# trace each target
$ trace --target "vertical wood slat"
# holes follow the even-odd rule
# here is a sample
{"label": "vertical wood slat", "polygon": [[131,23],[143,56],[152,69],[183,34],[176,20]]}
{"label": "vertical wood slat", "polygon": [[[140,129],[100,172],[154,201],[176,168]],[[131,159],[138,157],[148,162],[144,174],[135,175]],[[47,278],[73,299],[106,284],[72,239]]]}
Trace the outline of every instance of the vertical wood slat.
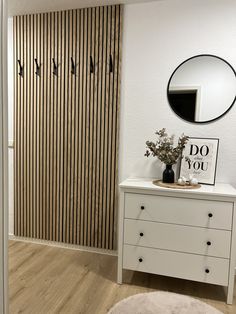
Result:
{"label": "vertical wood slat", "polygon": [[[19,74],[18,76],[17,74],[19,70],[18,64],[17,67],[16,73],[17,77],[17,82],[16,89],[15,87],[17,97],[16,101],[17,111],[17,120],[15,120],[15,125],[16,131],[15,129],[16,138],[15,136],[17,152],[16,161],[16,167],[15,165],[17,182],[16,184],[17,200],[16,200],[19,210],[15,215],[16,221],[15,229],[18,235],[19,234],[21,233],[21,224],[20,226],[21,220],[21,122],[20,124],[21,118],[21,84],[22,78]],[[17,50],[17,59],[20,60],[21,66],[23,66],[23,76],[24,74],[24,69],[23,58],[21,58],[21,33],[20,28],[21,26],[20,21],[20,17],[18,16],[15,21],[16,25]]]}
{"label": "vertical wood slat", "polygon": [[19,78],[19,73],[18,75],[19,69],[18,60],[20,60],[19,51],[19,17],[14,17],[13,19],[14,41],[15,45],[14,46],[14,78],[15,78],[14,82],[15,86],[14,111],[15,115],[14,116],[14,134],[15,142],[14,159],[15,163],[14,172],[14,187],[15,203],[17,203],[18,209],[18,211],[15,211],[14,216],[14,232],[15,234],[19,234],[19,226],[18,224],[20,219],[19,219],[18,215],[20,211],[19,188],[19,169],[20,171],[19,163],[20,159],[19,150],[19,111],[20,113],[19,106],[19,102],[20,98],[19,91],[20,93],[19,83],[20,79]]}
{"label": "vertical wood slat", "polygon": [[85,245],[86,241],[88,226],[87,215],[88,205],[88,201],[87,197],[88,193],[88,122],[88,95],[87,88],[88,90],[89,81],[88,79],[90,75],[89,73],[90,57],[88,54],[88,9],[85,9],[84,16],[84,65],[83,88],[83,117],[84,131],[83,136],[84,158],[83,166],[84,176],[84,190],[83,201],[84,199],[83,206],[83,223],[82,228],[83,235],[82,240],[83,245]]}
{"label": "vertical wood slat", "polygon": [[46,233],[47,219],[46,217],[47,213],[46,209],[47,207],[47,103],[47,78],[48,60],[47,56],[48,44],[47,31],[48,15],[44,13],[43,32],[43,43],[41,42],[42,47],[43,45],[43,63],[42,65],[43,69],[43,73],[41,77],[43,78],[43,180],[43,192],[42,190],[43,198],[42,212],[43,218],[42,235],[42,239],[47,239]]}
{"label": "vertical wood slat", "polygon": [[78,134],[79,132],[78,141],[78,169],[78,184],[77,193],[78,191],[77,200],[77,226],[79,226],[77,233],[77,243],[81,245],[82,239],[82,230],[81,225],[82,227],[83,211],[83,196],[82,192],[83,184],[83,179],[84,179],[82,171],[83,157],[83,144],[82,146],[83,140],[83,99],[83,59],[83,11],[78,9],[77,14],[77,23],[79,42],[79,50],[77,53],[79,57],[79,64],[78,95],[76,95],[78,98],[79,121],[79,125]]}
{"label": "vertical wood slat", "polygon": [[[52,213],[53,219],[53,231],[52,238],[56,240],[57,226],[57,198],[56,194],[57,180],[57,114],[58,116],[57,109],[57,89],[58,77],[54,75],[53,78],[53,106],[52,110],[53,120],[52,126],[53,138],[52,147],[53,145],[53,161],[52,165],[53,169],[52,186],[52,201],[53,205],[52,207],[53,215]],[[53,13],[53,24],[54,34],[52,44],[52,49],[54,58],[58,65],[57,50],[57,30],[58,32],[57,25],[57,13]]]}
{"label": "vertical wood slat", "polygon": [[101,128],[100,124],[101,118],[100,120],[101,112],[101,102],[100,91],[102,87],[102,51],[103,44],[102,40],[103,30],[103,11],[102,7],[97,9],[98,19],[98,32],[97,36],[98,40],[97,46],[97,57],[98,55],[97,62],[97,115],[96,126],[97,124],[96,133],[97,140],[96,151],[97,152],[96,157],[96,202],[95,200],[96,208],[95,219],[96,223],[96,227],[97,227],[95,235],[95,243],[96,247],[101,247],[100,239],[101,239],[100,233],[97,230],[101,230],[100,207],[100,163],[101,141]]}
{"label": "vertical wood slat", "polygon": [[73,215],[72,213],[73,221],[73,227],[72,240],[71,238],[72,243],[76,243],[77,235],[77,219],[78,215],[77,204],[77,200],[78,178],[78,150],[78,116],[79,108],[77,107],[78,101],[78,68],[77,64],[79,60],[78,55],[78,51],[79,47],[78,42],[78,31],[77,22],[78,24],[77,18],[78,10],[73,10],[73,29],[74,31],[73,36],[73,40],[74,44],[72,57],[74,61],[75,65],[75,72],[73,80],[72,91],[73,102],[74,112],[74,143],[73,141],[74,149],[74,169],[72,170],[73,176],[73,180],[72,185],[73,187],[71,196],[73,201]]}
{"label": "vertical wood slat", "polygon": [[98,247],[103,247],[104,243],[103,241],[105,232],[104,227],[105,214],[104,207],[103,192],[104,186],[103,188],[104,178],[104,149],[103,151],[104,143],[104,121],[105,103],[104,90],[106,86],[105,85],[105,66],[104,59],[106,55],[106,23],[107,13],[106,15],[107,8],[104,7],[102,10],[102,16],[101,20],[102,34],[100,39],[101,43],[102,52],[101,57],[101,90],[99,87],[100,107],[101,105],[100,114],[100,123],[101,121],[100,130],[100,152],[99,161],[100,159],[99,168],[100,175],[99,188],[99,230],[101,230],[101,233],[99,235],[99,242]]}
{"label": "vertical wood slat", "polygon": [[[54,84],[54,74],[53,76],[50,70],[50,111],[49,116],[50,114],[50,118],[49,125],[50,123],[49,132],[49,144],[50,148],[49,153],[49,170],[50,168],[49,174],[50,172],[49,184],[50,188],[49,189],[49,213],[50,211],[49,218],[50,224],[49,233],[50,235],[48,239],[53,240],[54,223],[53,210],[53,189],[54,181],[53,183],[54,173],[54,158],[53,154],[54,148],[54,131],[53,127],[54,117],[54,88],[53,90]],[[53,45],[54,39],[54,12],[53,12],[49,14],[51,18],[50,29],[50,41],[51,59],[54,58],[54,43]],[[54,61],[57,63],[57,60]]]}
{"label": "vertical wood slat", "polygon": [[[117,166],[118,154],[119,118],[121,23],[122,18],[121,5],[74,10],[14,17],[15,98],[15,204],[14,231],[16,235],[109,249],[116,249]],[[18,75],[18,58],[24,67],[23,77]],[[71,56],[76,66],[76,74],[71,73]],[[57,75],[53,75],[53,57],[57,66]],[[36,75],[36,67],[35,58],[40,66],[40,74]],[[110,55],[113,61],[113,72],[110,72]]]}
{"label": "vertical wood slat", "polygon": [[34,80],[33,82],[34,74],[34,69],[33,65],[34,55],[34,23],[34,19],[33,15],[30,15],[30,46],[29,44],[30,50],[30,75],[29,79],[30,83],[30,115],[30,127],[29,131],[30,135],[30,184],[30,233],[31,237],[34,233],[34,188],[34,172],[33,174],[34,168],[33,160],[34,152],[33,148],[34,146],[34,134],[33,130],[34,124],[34,110],[33,106],[34,98]]}
{"label": "vertical wood slat", "polygon": [[22,16],[20,19],[20,26],[21,46],[21,53],[20,51],[21,61],[23,58],[24,69],[24,73],[23,78],[21,81],[21,90],[20,111],[20,122],[23,122],[20,127],[20,134],[21,138],[20,142],[21,160],[20,166],[21,170],[21,208],[20,219],[21,217],[20,224],[20,231],[24,236],[24,214],[25,210],[24,203],[24,171],[25,167],[24,162],[24,129],[22,125],[23,124],[24,126],[24,90],[25,70],[25,65],[24,52],[23,54],[24,48],[24,28],[23,30],[24,25],[23,23],[24,21]]}
{"label": "vertical wood slat", "polygon": [[98,99],[97,95],[98,87],[99,60],[99,56],[98,52],[99,46],[98,40],[99,42],[99,8],[95,8],[93,9],[94,13],[93,15],[94,29],[94,57],[96,61],[96,65],[94,79],[93,99],[94,105],[94,119],[93,142],[93,188],[92,192],[93,198],[93,216],[92,220],[93,224],[92,229],[92,246],[95,247],[97,246],[97,205],[96,201],[97,197],[97,189],[96,185],[97,181],[97,146],[98,138],[97,125],[98,125],[97,121],[98,114],[97,116],[98,110]]}
{"label": "vertical wood slat", "polygon": [[[36,86],[37,80],[35,75],[34,70],[35,67],[33,65],[33,74],[32,72],[33,78],[32,76],[33,82],[33,95],[34,97],[32,105],[33,107],[33,126],[32,130],[33,138],[33,157],[32,155],[33,161],[33,234],[32,238],[37,238],[36,228],[37,228],[37,201],[36,181],[37,175],[36,168],[37,170],[36,158],[36,154],[37,136],[36,138],[37,132],[37,128],[36,130],[37,122],[36,118],[37,108],[37,94],[36,96],[37,91]],[[36,42],[37,36],[36,29],[37,31],[36,24],[36,15],[33,15],[33,60],[35,59],[36,55]]]}
{"label": "vertical wood slat", "polygon": [[90,50],[91,42],[91,8],[87,8],[86,25],[86,53],[87,61],[85,65],[86,67],[86,77],[85,81],[86,85],[85,97],[86,115],[85,113],[86,133],[85,141],[86,149],[86,156],[85,167],[86,171],[85,172],[86,192],[84,197],[85,199],[85,209],[84,232],[85,230],[84,237],[84,243],[88,243],[89,247],[90,237],[90,180],[90,153],[91,155],[90,148],[90,124],[91,120],[90,109],[91,111],[90,104],[90,100],[91,96],[90,94],[91,78],[93,74],[94,68],[94,59],[92,55]]}
{"label": "vertical wood slat", "polygon": [[102,137],[101,135],[102,142],[101,149],[102,147],[101,161],[100,165],[102,173],[101,189],[100,191],[101,195],[100,197],[101,201],[102,215],[102,230],[101,247],[105,248],[106,222],[106,194],[107,190],[106,173],[105,168],[106,170],[106,158],[107,140],[106,136],[107,128],[107,100],[108,102],[107,95],[107,74],[106,76],[107,68],[107,50],[109,38],[108,37],[108,7],[104,7],[104,15],[103,20],[104,24],[103,33],[103,58],[102,62],[103,66],[102,91],[101,90],[102,104]]}
{"label": "vertical wood slat", "polygon": [[[71,88],[70,92],[71,94],[71,178],[70,187],[71,185],[70,194],[70,237],[69,242],[74,244],[76,231],[76,226],[73,222],[76,221],[76,210],[74,206],[74,199],[76,199],[76,195],[75,190],[76,183],[75,160],[75,145],[76,123],[76,119],[75,96],[75,92],[76,72],[74,75],[72,72],[72,61],[70,64],[71,84]],[[77,37],[76,28],[76,10],[71,10],[70,31],[70,57],[76,64],[76,55],[75,57],[76,49],[76,41],[77,43],[76,35]]]}
{"label": "vertical wood slat", "polygon": [[68,127],[67,144],[68,142],[67,157],[68,155],[67,164],[67,203],[66,208],[67,206],[67,235],[66,233],[67,242],[71,242],[72,229],[71,218],[71,177],[72,157],[71,150],[73,145],[72,140],[72,128],[73,124],[72,117],[72,93],[71,89],[72,83],[72,77],[70,69],[71,69],[71,55],[73,51],[72,32],[72,26],[73,20],[72,11],[71,9],[68,13],[68,21],[67,23],[68,31],[67,62],[67,76],[66,76],[68,83],[68,97],[67,95],[68,101],[68,124],[67,122]]}
{"label": "vertical wood slat", "polygon": [[111,112],[110,97],[111,81],[110,64],[111,45],[112,33],[112,9],[111,5],[108,9],[107,35],[107,42],[106,65],[106,118],[105,147],[104,151],[105,157],[105,165],[107,165],[106,174],[105,178],[106,186],[104,196],[104,201],[106,214],[105,227],[104,226],[105,232],[105,236],[104,247],[107,248],[109,247],[109,219],[111,212],[109,204],[110,196],[110,187],[111,167],[109,158],[111,141],[110,142],[111,135],[110,130],[111,132],[111,115],[110,117]]}
{"label": "vertical wood slat", "polygon": [[123,6],[116,6],[116,11],[117,13],[116,18],[117,24],[116,22],[116,27],[115,34],[116,32],[115,51],[114,67],[115,79],[116,85],[114,85],[114,94],[113,98],[116,105],[117,106],[113,106],[115,113],[115,117],[114,132],[116,133],[114,150],[113,150],[115,157],[114,167],[113,169],[114,173],[113,192],[114,197],[113,206],[113,210],[114,214],[113,219],[113,243],[112,247],[116,246],[117,240],[117,225],[115,222],[117,221],[118,199],[118,162],[119,140],[119,126],[120,104],[120,95],[121,75],[121,71],[122,49],[122,43],[123,21]]}
{"label": "vertical wood slat", "polygon": [[[24,237],[25,235],[25,227],[27,224],[26,218],[27,202],[26,195],[27,189],[26,184],[27,170],[26,153],[26,132],[27,132],[26,128],[22,128],[22,153],[23,159],[22,157],[23,171],[23,181],[22,179],[23,184],[22,199],[23,211],[22,216],[23,214],[22,225],[22,230]],[[24,61],[25,67],[25,71],[27,74],[27,68],[26,47],[26,41],[27,43],[26,36],[26,25],[25,16],[23,16],[22,19],[22,36],[23,40],[22,49],[22,53]],[[23,108],[22,113],[22,117],[23,125],[26,125],[26,97],[27,93],[26,84],[27,83],[26,79],[27,75],[26,74],[23,78],[23,87],[22,106]]]}
{"label": "vertical wood slat", "polygon": [[[114,121],[113,116],[114,118],[114,112],[116,112],[113,107],[114,107],[114,70],[110,68],[114,63],[115,41],[116,39],[115,34],[116,24],[115,26],[116,20],[116,7],[112,6],[111,9],[111,22],[110,26],[111,30],[110,49],[109,53],[109,72],[112,70],[113,72],[109,75],[110,83],[109,106],[110,110],[109,115],[110,131],[108,149],[109,171],[108,175],[109,181],[109,187],[108,187],[110,194],[107,200],[107,204],[110,214],[108,218],[107,224],[108,226],[107,247],[113,246],[113,229],[114,211],[113,207],[114,197],[113,185],[114,175],[114,171],[113,171],[115,164],[113,163],[114,159],[113,154],[116,150],[114,145],[115,139]],[[110,64],[111,60],[113,64]]]}
{"label": "vertical wood slat", "polygon": [[65,34],[65,12],[62,12],[61,15],[61,65],[59,69],[59,75],[61,82],[60,106],[61,111],[60,128],[61,126],[60,135],[61,139],[60,146],[61,147],[60,152],[60,226],[59,241],[62,242],[64,238],[64,223],[63,225],[64,217],[64,205],[63,201],[64,197],[64,166],[63,168],[64,164],[63,162],[64,158],[64,124],[65,126],[64,119],[65,108],[64,103],[64,90],[65,92],[64,85],[65,78],[64,74],[65,60],[64,56]]}
{"label": "vertical wood slat", "polygon": [[91,13],[91,46],[90,53],[93,57],[95,66],[93,75],[91,81],[91,86],[90,93],[91,97],[90,106],[91,110],[90,127],[90,209],[91,213],[90,220],[90,246],[95,247],[95,232],[94,228],[95,214],[95,206],[94,202],[95,196],[95,190],[94,186],[95,180],[95,168],[94,166],[96,162],[95,155],[96,151],[95,150],[95,140],[94,142],[96,126],[95,123],[96,119],[95,112],[95,84],[97,73],[97,57],[95,53],[96,39],[96,8],[92,8]]}
{"label": "vertical wood slat", "polygon": [[87,8],[81,12],[81,40],[82,44],[81,51],[82,54],[81,63],[82,70],[81,75],[81,89],[80,93],[81,93],[80,105],[82,108],[82,114],[81,112],[82,117],[81,132],[82,132],[81,139],[81,152],[82,156],[81,161],[81,177],[82,181],[81,186],[81,196],[80,194],[81,201],[80,210],[81,214],[80,231],[80,245],[84,245],[85,241],[84,240],[84,234],[85,230],[84,226],[85,208],[86,181],[85,177],[86,175],[86,158],[85,160],[86,152],[85,140],[86,134],[86,116],[85,112],[86,106],[86,79],[87,75],[86,70],[87,70],[86,63],[87,62],[86,55],[86,24]]}
{"label": "vertical wood slat", "polygon": [[68,184],[67,186],[68,175],[67,177],[68,169],[68,43],[68,17],[69,13],[70,12],[66,11],[65,16],[65,34],[64,32],[65,42],[64,53],[65,57],[64,62],[64,78],[65,76],[64,83],[64,91],[65,89],[63,102],[64,110],[64,165],[63,163],[64,171],[64,184],[63,209],[64,213],[63,226],[63,242],[67,242],[67,233],[68,227],[67,229],[68,218],[67,197],[67,190]]}
{"label": "vertical wood slat", "polygon": [[50,26],[51,18],[50,14],[47,14],[45,29],[46,29],[45,44],[45,73],[44,79],[46,79],[46,89],[44,90],[45,102],[45,119],[44,123],[45,127],[44,131],[45,151],[44,157],[45,169],[45,177],[44,181],[45,189],[45,206],[44,210],[45,230],[45,240],[50,238],[49,230],[49,226],[50,222],[49,217],[50,212],[49,210],[50,206],[49,197],[50,199],[49,188],[49,180],[50,174],[49,161],[50,157],[49,153],[50,143],[49,139],[50,133],[50,128],[49,130],[50,124],[50,84],[51,80],[50,79],[52,68],[51,52],[50,45]]}
{"label": "vertical wood slat", "polygon": [[26,145],[27,173],[26,179],[27,183],[27,202],[26,206],[27,210],[27,217],[26,234],[27,238],[30,234],[30,215],[31,217],[30,208],[31,193],[30,182],[30,161],[31,163],[30,154],[30,135],[31,137],[30,128],[30,119],[31,107],[30,109],[31,91],[30,72],[31,68],[30,47],[30,39],[31,41],[30,32],[31,31],[30,24],[30,17],[31,16],[27,15],[26,25],[27,33],[26,49],[27,61],[27,96],[26,94],[27,100],[27,121],[26,125],[27,135]]}
{"label": "vertical wood slat", "polygon": [[[41,81],[39,76],[35,74],[36,80],[37,89],[36,98],[37,99],[36,106],[36,187],[37,185],[36,191],[37,213],[37,238],[40,238],[40,203],[41,199],[40,182],[40,158],[41,154],[40,149],[40,119],[41,95],[40,93]],[[40,26],[41,14],[37,14],[36,31],[37,34],[36,39],[36,49],[35,58],[37,58],[37,62],[40,63]],[[36,72],[36,66],[34,63],[35,70]]]}
{"label": "vertical wood slat", "polygon": [[40,14],[39,33],[39,56],[38,63],[40,67],[39,77],[40,87],[39,91],[40,93],[39,115],[39,170],[39,187],[40,199],[39,216],[40,222],[39,235],[42,240],[43,236],[43,224],[44,226],[43,217],[43,163],[44,154],[43,145],[43,137],[44,131],[43,127],[44,115],[44,81],[43,79],[44,75],[44,60],[43,47],[44,39],[43,41],[44,35],[44,14]]}

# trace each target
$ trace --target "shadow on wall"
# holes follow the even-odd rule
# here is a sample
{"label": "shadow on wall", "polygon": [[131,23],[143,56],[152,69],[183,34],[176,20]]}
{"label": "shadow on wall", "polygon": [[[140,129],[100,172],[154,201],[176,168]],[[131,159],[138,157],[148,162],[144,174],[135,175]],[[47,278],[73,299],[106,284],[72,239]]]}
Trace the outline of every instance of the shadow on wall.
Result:
{"label": "shadow on wall", "polygon": [[[162,174],[165,168],[165,164],[161,163],[157,158],[149,158],[149,159],[142,157],[141,157],[133,164],[132,169],[130,175],[132,177],[142,177],[160,179],[162,178]],[[180,160],[177,164],[173,166],[173,170],[175,171],[175,179],[177,179],[179,174]]]}

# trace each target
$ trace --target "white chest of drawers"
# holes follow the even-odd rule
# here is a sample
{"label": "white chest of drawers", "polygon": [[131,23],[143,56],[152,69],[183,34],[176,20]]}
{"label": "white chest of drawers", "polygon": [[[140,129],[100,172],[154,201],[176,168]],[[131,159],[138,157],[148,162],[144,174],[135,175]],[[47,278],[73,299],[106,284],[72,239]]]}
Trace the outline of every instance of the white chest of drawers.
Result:
{"label": "white chest of drawers", "polygon": [[236,191],[230,184],[217,184],[213,186],[205,185],[196,190],[166,189],[158,187],[152,184],[152,180],[135,178],[127,180],[120,184],[121,191],[120,196],[118,250],[118,283],[122,283],[122,270],[126,269],[181,278],[224,286],[228,288],[227,297],[227,303],[232,305],[233,295],[236,255],[236,243],[235,239],[236,233],[236,215],[235,211]]}

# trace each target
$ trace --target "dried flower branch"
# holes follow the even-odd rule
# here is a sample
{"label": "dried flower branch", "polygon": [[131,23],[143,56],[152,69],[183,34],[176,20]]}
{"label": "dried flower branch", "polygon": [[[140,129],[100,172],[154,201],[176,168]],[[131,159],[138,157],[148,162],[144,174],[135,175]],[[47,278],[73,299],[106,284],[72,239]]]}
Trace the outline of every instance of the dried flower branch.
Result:
{"label": "dried flower branch", "polygon": [[174,145],[174,135],[170,136],[166,133],[166,129],[164,128],[154,133],[159,136],[158,140],[154,143],[155,142],[148,141],[146,142],[147,148],[145,155],[145,156],[149,157],[151,155],[155,157],[158,157],[158,159],[167,165],[172,165],[176,163],[181,156],[182,152],[185,147],[185,145],[189,139],[189,137],[183,134],[179,137],[177,146],[175,148]]}

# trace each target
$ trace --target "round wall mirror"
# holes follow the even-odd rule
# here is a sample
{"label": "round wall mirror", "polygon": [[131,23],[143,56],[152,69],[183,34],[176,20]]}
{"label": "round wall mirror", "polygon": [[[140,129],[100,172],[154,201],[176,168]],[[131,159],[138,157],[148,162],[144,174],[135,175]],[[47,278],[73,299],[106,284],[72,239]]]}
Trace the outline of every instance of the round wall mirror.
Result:
{"label": "round wall mirror", "polygon": [[226,61],[219,57],[212,55],[199,55],[188,59],[179,65],[172,74],[169,81],[167,90],[168,100],[171,107],[178,116],[190,122],[199,123],[204,123],[212,121],[219,118],[229,111],[236,99],[236,73],[232,66]]}

